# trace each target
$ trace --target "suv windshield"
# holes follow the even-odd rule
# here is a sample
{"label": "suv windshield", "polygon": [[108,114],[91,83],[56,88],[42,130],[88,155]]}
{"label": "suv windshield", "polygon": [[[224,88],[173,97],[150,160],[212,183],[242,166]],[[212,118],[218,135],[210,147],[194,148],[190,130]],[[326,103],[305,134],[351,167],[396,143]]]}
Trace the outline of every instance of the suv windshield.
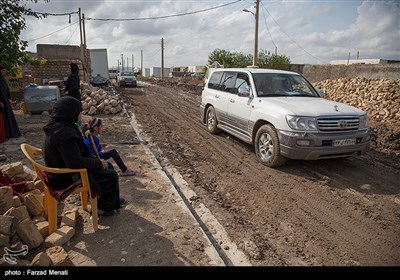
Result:
{"label": "suv windshield", "polygon": [[256,86],[257,96],[262,97],[285,96],[296,96],[315,97],[319,97],[318,93],[315,90],[308,81],[299,75],[275,73],[253,73],[253,78]]}

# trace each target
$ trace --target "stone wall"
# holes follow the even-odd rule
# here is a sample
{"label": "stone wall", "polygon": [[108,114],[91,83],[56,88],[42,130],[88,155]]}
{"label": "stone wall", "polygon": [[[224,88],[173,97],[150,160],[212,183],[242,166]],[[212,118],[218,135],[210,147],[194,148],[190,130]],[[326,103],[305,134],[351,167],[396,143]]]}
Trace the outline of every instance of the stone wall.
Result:
{"label": "stone wall", "polygon": [[392,80],[400,79],[400,64],[381,64],[377,65],[305,65],[303,69],[303,74],[309,81],[314,82],[312,83],[330,79],[331,80],[335,80],[341,78],[355,78],[357,77],[371,79],[394,79]]}
{"label": "stone wall", "polygon": [[81,51],[79,46],[67,45],[58,45],[42,44],[38,44],[37,47],[37,55],[39,58],[52,59],[60,59],[75,60],[80,58],[81,56]]}

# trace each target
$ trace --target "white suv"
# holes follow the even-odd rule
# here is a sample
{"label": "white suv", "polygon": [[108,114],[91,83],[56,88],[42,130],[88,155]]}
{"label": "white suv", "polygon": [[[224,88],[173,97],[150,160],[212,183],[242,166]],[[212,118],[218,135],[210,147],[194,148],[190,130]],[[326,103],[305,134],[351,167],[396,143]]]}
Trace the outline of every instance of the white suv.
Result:
{"label": "white suv", "polygon": [[362,154],[368,150],[371,133],[368,127],[368,121],[366,113],[359,109],[345,104],[331,101],[322,98],[323,93],[318,91],[302,76],[294,72],[253,68],[216,69],[208,79],[202,94],[202,101],[200,107],[203,121],[209,132],[214,134],[222,130],[246,142],[254,145],[258,160],[265,165],[271,167],[276,167],[284,164],[287,158],[294,159],[315,160],[319,159],[345,157]]}
{"label": "white suv", "polygon": [[137,87],[137,80],[135,75],[132,71],[122,70],[119,74],[117,78],[119,87],[123,87],[130,86]]}

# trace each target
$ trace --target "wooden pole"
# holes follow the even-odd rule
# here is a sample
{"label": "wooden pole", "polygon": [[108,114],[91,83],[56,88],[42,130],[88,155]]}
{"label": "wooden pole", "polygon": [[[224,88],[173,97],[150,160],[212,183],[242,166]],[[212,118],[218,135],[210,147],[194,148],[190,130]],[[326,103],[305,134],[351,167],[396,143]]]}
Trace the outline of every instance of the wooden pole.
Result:
{"label": "wooden pole", "polygon": [[95,151],[96,157],[100,160],[101,160],[97,148],[93,139],[93,137],[90,131],[88,129],[85,133],[86,137],[89,138],[90,141],[94,151]]}
{"label": "wooden pole", "polygon": [[164,40],[165,39],[161,38],[161,80],[163,80],[164,76],[164,70],[163,72],[164,68]]}

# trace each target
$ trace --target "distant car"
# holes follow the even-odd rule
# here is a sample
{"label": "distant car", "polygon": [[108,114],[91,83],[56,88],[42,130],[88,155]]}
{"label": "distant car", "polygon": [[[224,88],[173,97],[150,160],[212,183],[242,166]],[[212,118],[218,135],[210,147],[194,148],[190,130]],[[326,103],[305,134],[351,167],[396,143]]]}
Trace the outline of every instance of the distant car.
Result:
{"label": "distant car", "polygon": [[191,76],[198,79],[204,79],[205,77],[205,73],[195,72],[197,73],[193,73]]}
{"label": "distant car", "polygon": [[191,77],[193,73],[191,72],[187,72],[189,73],[186,73],[182,76],[185,77]]}
{"label": "distant car", "polygon": [[124,70],[120,72],[118,76],[118,85],[121,87],[131,86],[136,87],[137,85],[137,80],[135,75],[132,71],[128,71]]}
{"label": "distant car", "polygon": [[91,82],[90,83],[94,86],[107,86],[108,84],[108,80],[105,78],[101,76],[99,75],[101,74],[97,74],[97,76],[91,78]]}
{"label": "distant car", "polygon": [[109,72],[109,79],[115,79],[116,81],[118,74],[118,70],[116,69],[110,69]]}

